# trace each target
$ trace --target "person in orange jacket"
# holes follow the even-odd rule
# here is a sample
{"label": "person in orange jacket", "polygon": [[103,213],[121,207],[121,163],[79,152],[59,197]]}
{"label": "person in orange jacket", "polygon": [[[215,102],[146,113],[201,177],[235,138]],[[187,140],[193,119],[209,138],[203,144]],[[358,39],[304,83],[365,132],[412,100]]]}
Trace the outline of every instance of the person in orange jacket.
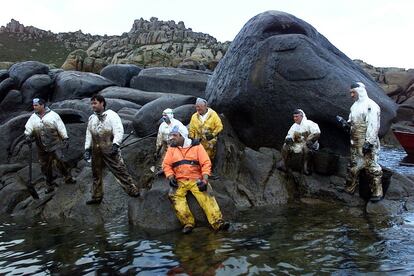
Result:
{"label": "person in orange jacket", "polygon": [[175,210],[177,217],[183,226],[183,233],[187,234],[191,232],[195,225],[195,219],[188,206],[186,195],[189,190],[192,193],[204,211],[211,226],[215,230],[227,230],[231,224],[224,221],[219,207],[215,199],[211,194],[212,188],[208,181],[209,176],[211,172],[211,162],[207,153],[203,146],[198,143],[194,143],[187,136],[187,132],[184,127],[174,126],[170,133],[170,144],[163,162],[163,170],[169,181],[171,187],[169,197]]}

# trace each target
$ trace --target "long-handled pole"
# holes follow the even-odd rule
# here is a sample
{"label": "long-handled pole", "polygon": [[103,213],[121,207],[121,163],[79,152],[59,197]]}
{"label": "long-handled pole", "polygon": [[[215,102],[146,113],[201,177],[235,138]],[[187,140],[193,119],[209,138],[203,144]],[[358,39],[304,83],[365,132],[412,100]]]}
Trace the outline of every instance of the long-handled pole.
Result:
{"label": "long-handled pole", "polygon": [[122,149],[126,147],[136,143],[142,140],[150,137],[155,135],[156,133],[157,135],[157,132],[153,132],[155,133],[152,133],[148,135],[138,139],[128,144],[124,145],[123,145],[119,148]]}
{"label": "long-handled pole", "polygon": [[32,153],[33,155],[32,147],[32,143],[30,142],[28,143],[29,151],[29,177],[27,185],[27,188],[31,196],[35,199],[39,199],[39,195],[38,194],[33,186],[32,181]]}

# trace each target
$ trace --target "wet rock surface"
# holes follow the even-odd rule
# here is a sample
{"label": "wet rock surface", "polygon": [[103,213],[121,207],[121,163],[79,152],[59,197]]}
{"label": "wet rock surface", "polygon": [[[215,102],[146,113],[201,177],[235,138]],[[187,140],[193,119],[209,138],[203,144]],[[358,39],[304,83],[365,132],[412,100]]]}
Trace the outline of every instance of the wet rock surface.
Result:
{"label": "wet rock surface", "polygon": [[[356,214],[396,216],[412,208],[414,195],[414,178],[389,171],[384,179],[385,200],[375,204],[367,202],[370,196],[366,178],[360,178],[360,191],[353,195],[346,194],[344,190],[347,160],[345,153],[349,140],[334,123],[334,114],[347,116],[351,100],[347,98],[349,83],[356,78],[366,83],[370,94],[383,108],[383,131],[387,130],[395,113],[394,103],[386,98],[365,73],[306,22],[287,14],[276,12],[266,12],[255,17],[244,27],[212,76],[192,70],[162,68],[138,70],[135,66],[114,66],[102,71],[102,76],[90,73],[50,70],[46,65],[35,62],[25,62],[0,72],[0,107],[2,111],[0,133],[0,212],[24,218],[73,220],[88,224],[101,224],[127,213],[130,223],[145,228],[166,231],[180,227],[167,196],[169,187],[165,177],[155,177],[150,168],[155,165],[155,135],[145,137],[157,131],[162,112],[165,108],[173,108],[177,118],[187,125],[194,111],[195,96],[202,96],[207,84],[207,96],[214,109],[221,112],[225,130],[220,134],[213,172],[221,178],[210,181],[213,191],[226,219],[235,218],[242,209],[280,205],[292,202],[304,202],[308,204],[327,202]],[[141,198],[131,198],[124,192],[110,172],[105,169],[103,202],[96,207],[84,204],[91,197],[92,178],[90,164],[82,160],[87,119],[92,113],[89,96],[98,93],[107,98],[107,106],[120,114],[124,124],[125,132],[122,154],[129,171],[142,190]],[[70,139],[70,148],[63,154],[78,182],[72,185],[65,184],[57,172],[55,181],[58,186],[54,193],[45,195],[45,181],[37,161],[36,147],[31,153],[23,141],[24,126],[31,114],[30,99],[35,96],[47,97],[51,108],[59,113],[66,125]],[[314,156],[315,163],[313,175],[305,177],[299,169],[288,173],[277,170],[277,165],[281,158],[279,150],[284,137],[292,123],[291,110],[298,106],[302,107],[311,119],[319,123],[322,130],[321,151]],[[33,182],[41,200],[32,199],[26,188],[28,181],[28,162],[30,154],[33,159]],[[205,216],[193,197],[189,196],[190,206],[199,224],[206,224]],[[128,81],[142,90],[128,87]],[[301,164],[291,164],[299,168]]]}

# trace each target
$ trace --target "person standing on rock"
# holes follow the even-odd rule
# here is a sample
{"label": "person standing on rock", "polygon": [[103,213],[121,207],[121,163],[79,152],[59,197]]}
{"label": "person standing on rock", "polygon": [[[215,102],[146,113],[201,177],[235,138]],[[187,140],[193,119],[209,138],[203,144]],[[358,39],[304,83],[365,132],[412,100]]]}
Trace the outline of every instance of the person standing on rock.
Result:
{"label": "person standing on rock", "polygon": [[105,164],[110,171],[114,174],[122,188],[132,197],[137,197],[140,193],[125,165],[119,148],[123,138],[124,131],[122,123],[118,114],[110,109],[106,110],[106,102],[104,97],[100,95],[94,95],[91,99],[91,105],[94,112],[89,118],[86,134],[84,160],[92,159],[93,186],[92,187],[92,199],[86,202],[86,204],[100,204],[103,198],[103,182],[102,171]]}
{"label": "person standing on rock", "polygon": [[187,136],[187,131],[184,127],[174,126],[169,136],[170,144],[163,162],[163,169],[171,187],[169,197],[175,210],[177,217],[183,226],[183,233],[187,234],[191,232],[195,226],[195,219],[188,206],[186,195],[189,190],[192,193],[204,211],[211,226],[214,230],[227,230],[231,224],[224,221],[219,207],[212,193],[212,188],[208,181],[211,170],[211,162],[206,151],[203,146],[196,142],[191,141]]}
{"label": "person standing on rock", "polygon": [[217,138],[218,134],[223,130],[223,125],[221,120],[217,113],[212,109],[207,106],[207,101],[201,98],[197,98],[195,106],[197,112],[192,115],[191,120],[189,126],[189,138],[194,139],[198,139],[205,149],[209,157],[213,161],[216,154],[216,150]]}
{"label": "person standing on rock", "polygon": [[299,109],[295,109],[293,113],[293,117],[294,123],[289,130],[282,148],[282,157],[284,166],[288,166],[288,161],[293,153],[301,153],[303,160],[303,170],[304,174],[308,175],[312,172],[310,172],[309,164],[312,151],[316,151],[319,149],[319,145],[318,140],[320,136],[321,132],[318,124],[312,121],[307,119],[306,115],[303,110]]}
{"label": "person standing on rock", "polygon": [[66,128],[63,122],[58,114],[47,107],[44,100],[39,98],[34,98],[32,102],[33,106],[34,112],[30,117],[26,124],[24,133],[26,138],[26,143],[32,143],[33,139],[37,146],[38,156],[41,169],[46,178],[47,187],[45,191],[46,194],[54,191],[55,185],[53,182],[53,164],[55,163],[57,168],[64,177],[65,184],[72,184],[77,182],[72,178],[68,164],[62,160],[64,155],[62,150],[67,150],[69,146]]}
{"label": "person standing on rock", "polygon": [[370,185],[372,195],[370,201],[375,202],[381,200],[383,195],[382,184],[382,169],[378,162],[378,155],[380,147],[380,143],[378,133],[380,126],[380,107],[372,100],[368,96],[364,84],[360,82],[356,82],[351,85],[350,93],[352,98],[355,102],[351,107],[348,123],[343,126],[350,130],[351,140],[351,158],[348,169],[346,184],[346,191],[352,195],[355,191],[357,186],[360,171],[365,168],[372,178]]}
{"label": "person standing on rock", "polygon": [[[162,162],[165,156],[168,146],[168,140],[169,134],[174,126],[178,126],[186,130],[186,127],[178,120],[174,118],[173,110],[167,107],[162,114],[162,118],[163,122],[160,124],[157,137],[156,144],[156,154],[157,165],[156,169],[157,169],[156,173],[161,175],[162,171]],[[187,133],[188,136],[188,130]]]}

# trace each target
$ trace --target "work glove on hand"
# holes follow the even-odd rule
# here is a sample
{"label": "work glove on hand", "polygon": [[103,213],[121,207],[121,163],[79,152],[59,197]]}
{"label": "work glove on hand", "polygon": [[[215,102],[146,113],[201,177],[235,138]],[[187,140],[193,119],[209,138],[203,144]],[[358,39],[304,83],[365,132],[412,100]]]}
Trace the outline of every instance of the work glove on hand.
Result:
{"label": "work glove on hand", "polygon": [[178,188],[179,186],[177,181],[175,177],[176,176],[173,176],[169,178],[169,185],[173,188]]}
{"label": "work glove on hand", "polygon": [[84,153],[84,156],[83,157],[85,161],[87,161],[91,159],[91,149],[86,149]]}
{"label": "work glove on hand", "polygon": [[362,148],[362,151],[364,155],[371,153],[373,148],[373,145],[368,142],[365,142]]}
{"label": "work glove on hand", "polygon": [[337,121],[346,132],[349,133],[350,131],[350,124],[342,117],[337,115],[336,118]]}
{"label": "work glove on hand", "polygon": [[213,139],[214,137],[214,135],[209,132],[208,131],[205,135],[206,139],[209,141]]}
{"label": "work glove on hand", "polygon": [[307,140],[309,141],[306,141],[306,145],[309,149],[313,149],[312,148],[314,144],[315,143],[311,140]]}
{"label": "work glove on hand", "polygon": [[204,179],[198,179],[196,183],[199,190],[200,191],[202,192],[207,191],[208,184],[208,180]]}
{"label": "work glove on hand", "polygon": [[120,146],[119,145],[114,143],[112,146],[111,153],[111,155],[115,156],[116,155],[119,153],[119,150]]}
{"label": "work glove on hand", "polygon": [[69,147],[69,138],[66,138],[62,140],[63,149],[64,148],[67,150]]}
{"label": "work glove on hand", "polygon": [[292,145],[294,143],[293,138],[289,137],[285,139],[285,143],[288,145]]}
{"label": "work glove on hand", "polygon": [[30,144],[31,144],[33,140],[32,136],[28,135],[26,136],[25,137],[25,143]]}

